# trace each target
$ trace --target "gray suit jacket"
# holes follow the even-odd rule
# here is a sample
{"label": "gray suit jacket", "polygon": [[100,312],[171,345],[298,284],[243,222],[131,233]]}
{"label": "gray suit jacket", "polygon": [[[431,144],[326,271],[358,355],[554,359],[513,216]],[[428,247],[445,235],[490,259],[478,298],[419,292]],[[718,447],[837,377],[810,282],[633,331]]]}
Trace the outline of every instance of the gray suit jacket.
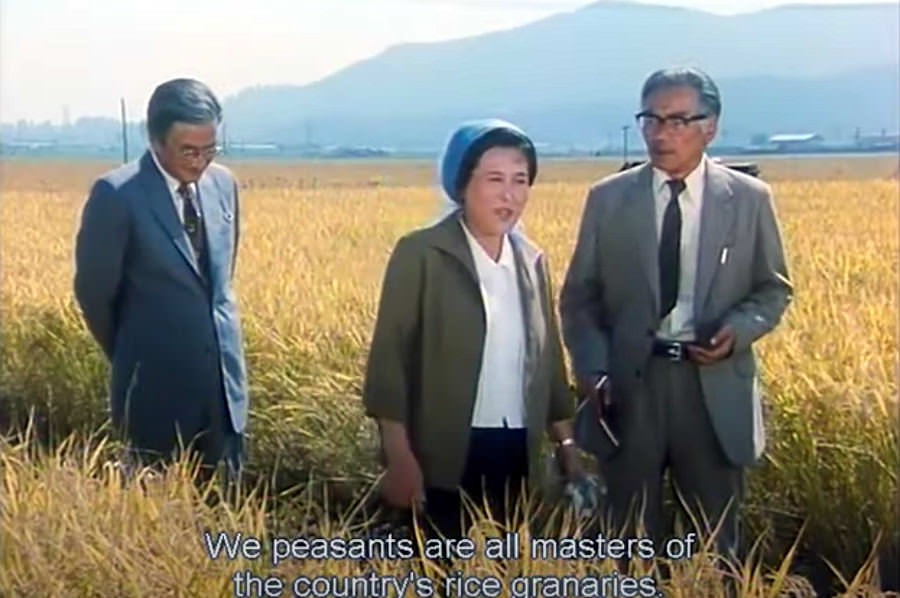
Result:
{"label": "gray suit jacket", "polygon": [[235,181],[226,169],[212,163],[198,182],[198,196],[209,256],[210,282],[204,282],[167,187],[149,152],[140,159],[105,174],[94,183],[83,209],[75,244],[74,292],[89,329],[111,363],[110,398],[113,424],[125,427],[130,437],[143,447],[170,450],[175,424],[187,442],[208,424],[209,409],[227,400],[233,431],[243,432],[247,417],[246,374],[237,301],[231,285],[239,239],[238,193]]}
{"label": "gray suit jacket", "polygon": [[[763,453],[765,438],[758,380],[752,343],[775,327],[791,299],[792,292],[770,189],[764,182],[709,161],[705,185],[695,295],[695,323],[731,324],[737,336],[731,357],[699,369],[704,398],[716,432],[727,457],[738,466],[755,462]],[[578,377],[601,372],[609,373],[622,418],[630,417],[628,397],[638,383],[651,353],[653,339],[660,323],[657,242],[651,167],[649,163],[603,179],[591,188],[585,205],[577,243],[561,292],[560,305],[563,335]],[[599,431],[587,439],[582,429],[582,440],[602,459],[614,451]]]}

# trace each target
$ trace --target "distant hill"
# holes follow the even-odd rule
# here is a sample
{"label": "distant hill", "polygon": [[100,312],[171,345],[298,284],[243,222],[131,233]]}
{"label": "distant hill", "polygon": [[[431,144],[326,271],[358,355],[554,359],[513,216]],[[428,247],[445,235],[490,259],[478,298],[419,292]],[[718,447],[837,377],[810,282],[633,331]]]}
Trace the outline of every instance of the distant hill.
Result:
{"label": "distant hill", "polygon": [[703,68],[719,82],[724,100],[723,126],[729,140],[746,143],[753,134],[778,131],[815,130],[829,136],[849,137],[858,127],[866,130],[897,129],[900,80],[900,9],[897,4],[807,6],[787,6],[745,15],[721,16],[693,10],[617,2],[601,2],[576,11],[560,14],[514,29],[440,43],[399,45],[307,86],[270,86],[249,88],[225,100],[229,137],[287,143],[314,142],[395,146],[438,146],[457,120],[491,114],[515,120],[546,143],[595,145],[618,140],[622,124],[630,124],[642,80],[662,65],[694,64]]}
{"label": "distant hill", "polygon": [[[722,16],[694,10],[610,1],[563,13],[514,29],[438,43],[398,45],[305,86],[256,86],[224,99],[227,135],[229,142],[291,146],[306,144],[356,146],[432,151],[440,147],[453,127],[466,118],[497,116],[519,123],[538,141],[556,148],[605,149],[621,147],[622,125],[631,125],[630,143],[638,144],[632,116],[637,109],[640,85],[651,71],[666,65],[693,64],[709,72],[720,86],[724,106],[718,145],[739,146],[773,133],[816,132],[829,141],[848,142],[857,134],[897,133],[900,119],[900,4],[786,6],[749,14]],[[68,143],[118,145],[121,130],[113,119],[81,119],[72,127],[1,125],[0,139],[62,140]],[[134,123],[129,138],[140,142],[141,132]]]}

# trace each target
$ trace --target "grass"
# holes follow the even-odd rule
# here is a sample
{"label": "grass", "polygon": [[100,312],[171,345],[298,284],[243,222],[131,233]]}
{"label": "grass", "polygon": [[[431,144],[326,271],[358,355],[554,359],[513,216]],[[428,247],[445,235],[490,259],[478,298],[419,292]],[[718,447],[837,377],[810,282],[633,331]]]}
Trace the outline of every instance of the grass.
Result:
{"label": "grass", "polygon": [[[30,432],[0,442],[0,596],[231,596],[231,574],[242,569],[287,578],[324,572],[342,576],[364,574],[366,563],[289,561],[275,571],[262,560],[212,561],[202,548],[201,529],[222,530],[265,538],[310,534],[349,535],[359,531],[371,504],[371,487],[378,474],[373,427],[363,418],[359,399],[362,371],[383,269],[392,244],[403,232],[432,220],[438,206],[431,163],[235,164],[243,185],[244,225],[237,284],[243,314],[252,396],[249,495],[235,504],[209,500],[213,489],[196,488],[186,465],[148,483],[124,483],[118,470],[106,465],[116,458],[115,440],[106,437],[106,365],[86,332],[71,296],[72,242],[79,208],[92,178],[107,166],[96,163],[55,164],[49,173],[40,163],[2,163],[3,199],[0,208],[0,428],[31,426]],[[759,344],[769,430],[767,458],[748,473],[748,498],[744,507],[748,560],[738,574],[743,596],[787,595],[789,585],[831,576],[837,595],[872,595],[879,567],[900,555],[897,472],[900,468],[897,386],[898,190],[895,159],[762,162],[763,176],[773,183],[796,297],[781,326]],[[562,281],[588,183],[614,168],[612,163],[545,162],[524,218],[527,231],[548,252],[556,289]],[[465,572],[510,581],[522,572],[581,575],[611,571],[609,563],[523,561],[505,567],[481,558],[459,564]],[[671,579],[660,587],[667,596],[720,596],[720,573],[701,556],[671,565]],[[563,535],[575,531],[561,512],[541,522],[548,534]],[[382,561],[370,564],[382,575],[402,575],[404,564]],[[433,564],[412,563],[420,574],[441,579]],[[657,579],[662,563],[652,562],[646,568]]]}

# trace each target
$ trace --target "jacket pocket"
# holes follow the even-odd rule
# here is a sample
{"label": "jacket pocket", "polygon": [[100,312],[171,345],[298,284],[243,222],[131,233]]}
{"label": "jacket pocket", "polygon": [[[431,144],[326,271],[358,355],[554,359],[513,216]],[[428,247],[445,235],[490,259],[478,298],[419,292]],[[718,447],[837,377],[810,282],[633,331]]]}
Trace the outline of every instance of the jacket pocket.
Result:
{"label": "jacket pocket", "polygon": [[111,389],[111,418],[114,425],[125,430],[129,430],[129,423],[132,413],[132,404],[139,382],[140,369],[141,363],[137,361],[123,367],[121,374],[115,376]]}

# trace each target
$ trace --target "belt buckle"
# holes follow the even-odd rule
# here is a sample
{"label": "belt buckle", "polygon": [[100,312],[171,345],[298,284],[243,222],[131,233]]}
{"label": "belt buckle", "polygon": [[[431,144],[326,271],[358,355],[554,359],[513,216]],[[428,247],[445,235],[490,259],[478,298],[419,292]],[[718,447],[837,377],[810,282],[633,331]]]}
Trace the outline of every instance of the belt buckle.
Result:
{"label": "belt buckle", "polygon": [[681,362],[684,358],[684,349],[682,343],[673,342],[667,346],[666,350],[667,356],[669,360],[675,362]]}

